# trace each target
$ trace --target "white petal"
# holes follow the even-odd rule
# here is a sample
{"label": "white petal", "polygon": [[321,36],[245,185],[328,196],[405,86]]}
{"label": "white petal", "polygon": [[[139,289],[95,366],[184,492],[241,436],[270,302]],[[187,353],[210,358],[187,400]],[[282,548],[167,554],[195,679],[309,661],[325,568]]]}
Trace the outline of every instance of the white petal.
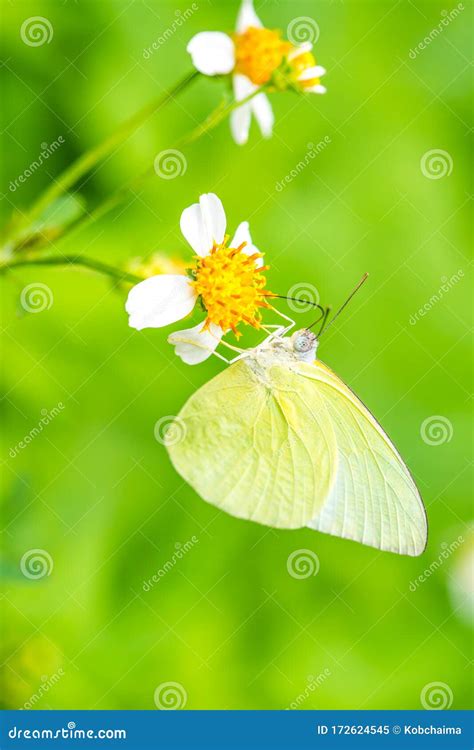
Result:
{"label": "white petal", "polygon": [[[253,244],[249,229],[249,225],[248,221],[243,221],[238,227],[230,243],[229,247],[236,248],[245,241],[246,245],[241,251],[249,255],[260,252],[257,247]],[[263,265],[263,258],[258,258],[255,262],[256,266],[259,267]]]}
{"label": "white petal", "polygon": [[197,70],[206,75],[226,74],[231,72],[235,65],[235,49],[233,41],[227,34],[220,32],[200,32],[191,39],[187,46],[187,50],[191,55],[193,63]]}
{"label": "white petal", "polygon": [[327,90],[325,86],[319,84],[312,87],[305,88],[304,91],[307,93],[325,94]]}
{"label": "white petal", "polygon": [[250,27],[261,28],[263,25],[256,13],[253,6],[253,0],[243,0],[238,14],[236,28],[237,32],[241,33]]}
{"label": "white petal", "polygon": [[212,248],[214,243],[221,244],[224,238],[226,226],[226,218],[224,209],[221,200],[214,194],[210,193],[200,196],[199,202],[185,209],[182,213],[180,221],[181,230],[184,236],[196,253],[201,256],[207,255]]}
{"label": "white petal", "polygon": [[306,80],[310,80],[314,78],[319,78],[325,74],[327,70],[323,67],[318,65],[318,66],[309,67],[304,70],[299,77],[298,80],[302,81]]}
{"label": "white petal", "polygon": [[194,307],[197,295],[187,278],[183,275],[172,275],[164,274],[151,277],[139,283],[130,290],[125,306],[126,311],[129,315],[129,325],[138,330],[146,328],[159,328],[178,321],[190,313]]}
{"label": "white petal", "polygon": [[238,145],[244,145],[247,141],[250,128],[251,116],[251,110],[250,106],[246,104],[231,113],[230,118],[230,124],[232,136]]}
{"label": "white petal", "polygon": [[260,93],[251,100],[251,108],[260,128],[262,135],[266,138],[271,137],[274,123],[274,117],[272,108],[268,98],[264,93]]}
{"label": "white petal", "polygon": [[296,58],[302,54],[312,51],[313,45],[311,42],[305,42],[290,51],[287,57],[290,61]]}
{"label": "white petal", "polygon": [[186,363],[191,365],[198,364],[204,361],[214,352],[220,341],[223,335],[222,329],[218,326],[211,323],[210,330],[203,330],[204,323],[202,322],[192,328],[178,331],[171,334],[168,338],[168,342],[175,346],[175,353]]}
{"label": "white petal", "polygon": [[240,101],[246,98],[252,94],[258,87],[246,76],[241,74],[235,74],[233,77],[233,85],[235,100]]}
{"label": "white petal", "polygon": [[[250,128],[252,110],[251,101],[232,111],[230,119],[231,132],[237,144],[241,145],[247,142]],[[246,76],[239,74],[234,74],[233,79],[234,96],[236,100],[240,101],[250,95],[257,88]]]}

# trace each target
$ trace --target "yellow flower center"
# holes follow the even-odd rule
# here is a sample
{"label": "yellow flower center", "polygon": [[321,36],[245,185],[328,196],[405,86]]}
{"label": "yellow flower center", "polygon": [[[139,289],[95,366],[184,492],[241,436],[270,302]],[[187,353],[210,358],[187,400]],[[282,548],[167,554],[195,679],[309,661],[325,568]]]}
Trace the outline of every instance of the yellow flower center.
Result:
{"label": "yellow flower center", "polygon": [[221,245],[214,245],[209,255],[198,258],[193,280],[191,283],[200,297],[207,313],[205,328],[213,323],[221,327],[223,331],[232,330],[238,337],[237,325],[243,322],[256,328],[260,327],[261,316],[260,309],[270,307],[265,298],[273,295],[264,289],[266,282],[263,272],[267,267],[256,268],[255,261],[262,256],[259,252],[249,255],[242,251],[246,242],[235,248],[227,247],[228,236]]}
{"label": "yellow flower center", "polygon": [[266,84],[271,78],[273,73],[281,64],[292,45],[281,38],[280,32],[262,28],[249,27],[244,33],[234,35],[234,39],[236,51],[236,61],[235,72],[245,75],[256,85]]}
{"label": "yellow flower center", "polygon": [[[315,58],[311,52],[304,52],[291,60],[291,67],[296,79],[306,70],[315,66],[316,62]],[[303,89],[312,87],[320,83],[320,78],[313,78],[308,80],[298,81],[298,85]]]}

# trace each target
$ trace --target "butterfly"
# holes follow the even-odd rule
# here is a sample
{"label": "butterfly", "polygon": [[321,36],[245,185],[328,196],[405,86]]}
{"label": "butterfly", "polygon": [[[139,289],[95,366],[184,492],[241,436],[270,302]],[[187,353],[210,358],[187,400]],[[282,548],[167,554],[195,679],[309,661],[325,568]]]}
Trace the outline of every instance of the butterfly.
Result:
{"label": "butterfly", "polygon": [[243,351],[227,368],[197,390],[184,405],[173,423],[181,439],[167,441],[167,449],[175,469],[204,500],[237,517],[280,529],[309,528],[402,555],[418,556],[424,551],[427,540],[427,521],[424,506],[412,476],[393,443],[367,408],[341,379],[315,356],[320,339],[308,328],[289,335],[288,328],[280,328],[257,347]]}

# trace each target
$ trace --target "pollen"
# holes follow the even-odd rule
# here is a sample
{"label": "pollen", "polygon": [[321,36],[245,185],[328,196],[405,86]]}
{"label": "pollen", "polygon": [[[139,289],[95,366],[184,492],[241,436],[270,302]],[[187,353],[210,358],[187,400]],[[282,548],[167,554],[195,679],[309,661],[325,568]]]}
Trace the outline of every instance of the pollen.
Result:
{"label": "pollen", "polygon": [[280,32],[262,28],[249,27],[244,33],[233,35],[236,49],[236,61],[235,72],[247,76],[254,84],[259,86],[269,82],[274,72],[281,64],[286,55],[293,46],[282,39]]}
{"label": "pollen", "polygon": [[236,336],[240,336],[237,326],[242,322],[258,329],[261,324],[261,309],[271,307],[265,299],[273,294],[265,290],[266,280],[264,272],[268,267],[257,268],[256,261],[263,256],[257,252],[251,255],[244,252],[245,242],[235,248],[227,246],[228,236],[223,243],[214,245],[209,255],[197,258],[197,266],[193,274],[192,284],[200,297],[207,314],[205,325],[206,329],[213,323],[221,327],[223,331],[232,330]]}

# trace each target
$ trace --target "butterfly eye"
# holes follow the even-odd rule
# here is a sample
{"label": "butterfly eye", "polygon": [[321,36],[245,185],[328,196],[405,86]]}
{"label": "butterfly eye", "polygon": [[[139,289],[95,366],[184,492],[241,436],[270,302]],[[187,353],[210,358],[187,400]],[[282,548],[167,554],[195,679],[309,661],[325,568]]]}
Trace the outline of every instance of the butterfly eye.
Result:
{"label": "butterfly eye", "polygon": [[293,344],[294,350],[299,353],[305,353],[315,348],[317,341],[316,335],[308,330],[304,330],[296,333],[294,337]]}

